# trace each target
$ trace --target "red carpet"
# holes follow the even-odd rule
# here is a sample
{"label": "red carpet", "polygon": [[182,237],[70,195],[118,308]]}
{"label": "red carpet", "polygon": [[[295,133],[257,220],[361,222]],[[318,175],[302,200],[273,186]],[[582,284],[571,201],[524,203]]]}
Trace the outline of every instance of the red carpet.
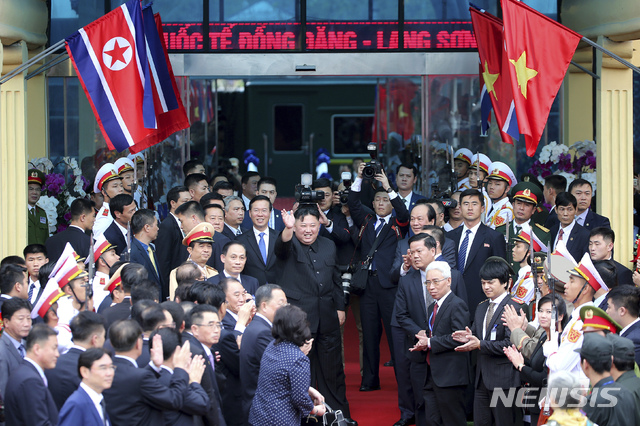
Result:
{"label": "red carpet", "polygon": [[346,386],[347,398],[350,404],[351,417],[358,422],[360,426],[391,426],[401,418],[397,403],[397,387],[393,367],[384,367],[382,364],[390,360],[390,354],[385,334],[382,335],[380,375],[381,390],[370,392],[358,392],[361,382],[358,346],[358,335],[353,315],[349,312],[344,329],[345,362]]}

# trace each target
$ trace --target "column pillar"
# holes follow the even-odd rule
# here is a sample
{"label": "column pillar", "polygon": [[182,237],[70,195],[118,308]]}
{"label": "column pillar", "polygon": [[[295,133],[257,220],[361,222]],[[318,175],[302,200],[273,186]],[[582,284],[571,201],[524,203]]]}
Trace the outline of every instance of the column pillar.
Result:
{"label": "column pillar", "polygon": [[[597,174],[597,209],[599,213],[609,218],[616,236],[615,249],[615,259],[626,266],[630,266],[629,260],[633,258],[633,143],[633,82],[631,70],[603,55],[599,50],[595,52],[596,73],[601,77],[596,82],[596,108]],[[625,49],[631,42],[615,43],[600,36],[596,39],[599,44],[617,52]]]}
{"label": "column pillar", "polygon": [[[25,73],[21,73],[0,86],[0,165],[0,191],[1,195],[0,200],[0,236],[0,257],[11,255],[22,255],[22,251],[27,242],[27,179],[26,118],[26,86]],[[27,60],[28,54],[26,41],[20,41],[9,46],[4,46],[2,54],[2,74],[4,75]]]}

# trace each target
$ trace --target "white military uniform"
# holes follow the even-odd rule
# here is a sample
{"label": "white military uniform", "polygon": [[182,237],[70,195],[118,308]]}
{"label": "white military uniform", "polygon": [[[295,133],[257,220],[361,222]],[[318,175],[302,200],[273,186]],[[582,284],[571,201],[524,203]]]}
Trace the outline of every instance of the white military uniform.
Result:
{"label": "white military uniform", "polygon": [[586,377],[582,371],[580,364],[580,354],[573,350],[581,348],[583,340],[583,330],[582,332],[583,323],[580,317],[580,309],[584,306],[595,306],[591,301],[573,309],[570,320],[562,333],[559,346],[553,339],[549,339],[543,346],[543,351],[546,358],[547,356],[547,365],[551,373],[559,371],[566,371],[579,374],[582,379]]}
{"label": "white military uniform", "polygon": [[108,291],[104,290],[104,287],[108,284],[109,280],[109,275],[99,271],[96,271],[92,282],[93,294],[94,307],[97,309],[101,304],[105,298],[109,295]]}
{"label": "white military uniform", "polygon": [[458,191],[463,191],[472,188],[468,177],[465,177],[465,178],[458,182]]}
{"label": "white military uniform", "polygon": [[496,203],[494,203],[485,220],[485,224],[493,229],[501,225],[513,221],[513,208],[510,202],[508,197],[506,197]]}
{"label": "white military uniform", "polygon": [[109,207],[109,203],[104,202],[101,208],[96,215],[96,217],[93,228],[93,234],[95,238],[103,234],[113,221],[113,217],[111,216]]}
{"label": "white military uniform", "polygon": [[533,299],[535,295],[535,288],[531,271],[531,267],[528,265],[520,268],[517,279],[511,290],[511,297],[518,303],[529,304]]}

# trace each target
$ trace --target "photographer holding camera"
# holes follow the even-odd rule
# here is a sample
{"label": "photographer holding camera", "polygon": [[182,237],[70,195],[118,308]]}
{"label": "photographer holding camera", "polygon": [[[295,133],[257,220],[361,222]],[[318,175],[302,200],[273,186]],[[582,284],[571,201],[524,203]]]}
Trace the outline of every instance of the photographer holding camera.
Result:
{"label": "photographer holding camera", "polygon": [[[380,164],[375,159],[377,154],[372,152],[372,162],[359,165],[358,175],[351,186],[348,201],[349,210],[355,225],[361,229],[360,235],[361,254],[366,257],[378,239],[376,251],[372,252],[366,287],[360,298],[364,353],[363,358],[363,376],[360,391],[371,391],[380,389],[379,372],[380,342],[383,324],[393,359],[393,345],[390,325],[397,285],[390,277],[397,241],[407,234],[409,222],[409,214],[405,205],[397,194],[391,187],[388,179]],[[360,200],[360,192],[362,187],[363,175],[380,183],[381,187],[376,190],[373,203],[374,214],[367,214]],[[392,216],[392,209],[395,209],[396,217]]]}

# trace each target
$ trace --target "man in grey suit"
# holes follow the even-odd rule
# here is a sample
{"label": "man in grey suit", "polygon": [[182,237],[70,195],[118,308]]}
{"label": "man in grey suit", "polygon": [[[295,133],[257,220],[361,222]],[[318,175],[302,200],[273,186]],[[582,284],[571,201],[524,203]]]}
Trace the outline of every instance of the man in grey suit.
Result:
{"label": "man in grey suit", "polygon": [[10,299],[6,299],[2,306],[2,318],[4,322],[4,331],[0,339],[0,394],[6,400],[6,395],[5,391],[9,375],[11,372],[16,370],[21,363],[26,353],[26,339],[32,326],[31,313],[31,307],[28,300],[15,297]]}

